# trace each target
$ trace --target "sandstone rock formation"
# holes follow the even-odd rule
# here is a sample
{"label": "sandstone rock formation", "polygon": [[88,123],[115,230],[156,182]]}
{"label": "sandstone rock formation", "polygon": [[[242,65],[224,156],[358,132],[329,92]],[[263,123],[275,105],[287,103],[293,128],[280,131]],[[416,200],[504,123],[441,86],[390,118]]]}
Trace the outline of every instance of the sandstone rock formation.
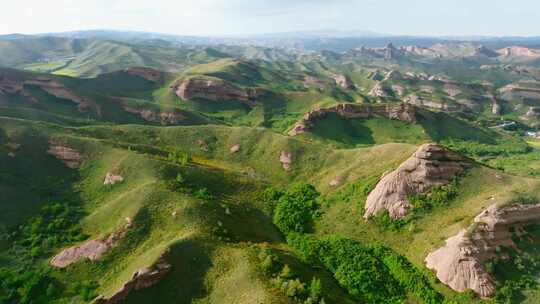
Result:
{"label": "sandstone rock formation", "polygon": [[344,89],[354,89],[357,87],[344,75],[338,74],[334,74],[331,76],[334,81],[336,85]]}
{"label": "sandstone rock formation", "polygon": [[106,185],[111,185],[111,186],[124,180],[122,176],[113,174],[114,173],[108,172],[107,171],[103,184]]}
{"label": "sandstone rock formation", "polygon": [[281,151],[279,160],[281,163],[284,170],[289,171],[291,168],[293,158],[291,153],[285,151]]}
{"label": "sandstone rock formation", "polygon": [[202,151],[207,152],[209,151],[209,147],[207,143],[203,140],[197,140],[197,144]]}
{"label": "sandstone rock formation", "polygon": [[117,291],[114,295],[109,298],[104,298],[103,296],[99,296],[94,302],[96,304],[114,304],[121,303],[128,296],[131,291],[143,289],[153,286],[161,280],[173,267],[166,261],[167,257],[168,251],[164,252],[156,263],[150,267],[142,268],[134,272],[130,281],[126,282],[121,289]]}
{"label": "sandstone rock formation", "polygon": [[503,247],[517,249],[512,239],[513,233],[524,233],[521,228],[532,223],[537,223],[540,219],[540,203],[528,205],[516,204],[505,206],[492,205],[475,217],[473,224],[466,230],[462,230],[455,236],[449,238],[444,246],[430,253],[425,259],[427,267],[436,271],[439,280],[453,289],[460,292],[470,289],[482,297],[493,297],[496,287],[494,280],[484,267],[485,262],[501,255],[498,248]]}
{"label": "sandstone rock formation", "polygon": [[68,167],[72,169],[76,169],[79,168],[83,161],[80,153],[76,150],[68,146],[54,143],[55,142],[49,141],[49,147],[47,153],[52,155],[62,162]]}
{"label": "sandstone rock formation", "polygon": [[163,125],[177,125],[187,118],[182,111],[176,109],[171,112],[164,112],[158,113],[148,109],[132,107],[128,106],[124,106],[123,109],[127,112],[138,115],[143,119],[149,122],[159,122]]}
{"label": "sandstone rock formation", "polygon": [[124,72],[130,75],[137,76],[145,79],[151,82],[158,82],[162,80],[163,76],[161,72],[155,70],[150,68],[140,67],[132,67],[124,69]]}
{"label": "sandstone rock formation", "polygon": [[340,186],[343,182],[343,178],[341,176],[337,176],[329,182],[329,186],[333,187],[337,187]]}
{"label": "sandstone rock formation", "polygon": [[390,95],[386,88],[385,88],[383,84],[379,83],[378,83],[370,90],[371,91],[367,94],[374,97],[382,98],[386,98],[390,97]]}
{"label": "sandstone rock formation", "polygon": [[191,78],[176,83],[171,86],[177,96],[184,100],[192,100],[198,98],[213,101],[240,101],[254,107],[256,99],[263,93],[259,89],[253,88],[243,89],[221,79],[205,79]]}
{"label": "sandstone rock formation", "polygon": [[240,145],[238,144],[233,145],[230,149],[230,153],[235,153],[239,151],[240,149]]}
{"label": "sandstone rock formation", "polygon": [[412,206],[408,200],[408,196],[418,194],[427,191],[433,187],[447,184],[459,173],[463,171],[469,164],[459,155],[436,144],[424,144],[408,159],[404,162],[395,170],[385,175],[367,197],[364,216],[367,219],[384,211],[388,211],[391,218],[400,218],[405,217]]}
{"label": "sandstone rock formation", "polygon": [[538,107],[530,106],[528,110],[525,115],[525,116],[529,118],[533,118],[540,117],[540,107]]}
{"label": "sandstone rock formation", "polygon": [[64,268],[83,259],[88,259],[92,261],[98,260],[100,258],[123,238],[128,229],[132,226],[132,222],[130,218],[127,218],[125,226],[119,230],[113,233],[106,238],[102,239],[90,240],[80,245],[79,245],[65,249],[51,259],[50,264],[55,267]]}
{"label": "sandstone rock formation", "polygon": [[407,96],[404,101],[407,103],[417,106],[421,107],[425,107],[440,110],[449,110],[449,108],[447,104],[443,102],[436,101],[430,100],[432,99],[427,99],[421,96],[419,96],[415,94],[410,94],[412,95]]}
{"label": "sandstone rock formation", "polygon": [[295,125],[288,133],[288,135],[293,136],[310,131],[318,120],[324,119],[329,113],[334,113],[346,119],[363,118],[368,118],[376,116],[381,116],[390,119],[394,119],[409,123],[417,123],[416,110],[413,106],[406,104],[382,105],[352,104],[342,104],[329,108],[315,109],[305,114],[303,118],[295,124]]}
{"label": "sandstone rock formation", "polygon": [[95,102],[80,96],[65,86],[55,78],[51,76],[33,76],[35,75],[21,77],[9,72],[0,72],[0,92],[4,95],[8,94],[13,95],[19,95],[24,97],[33,102],[38,103],[39,101],[27,88],[27,86],[37,87],[47,93],[60,99],[64,99],[75,103],[80,111],[84,111],[88,109],[92,109],[99,115],[101,115],[101,109]]}
{"label": "sandstone rock formation", "polygon": [[500,59],[511,59],[519,61],[524,61],[540,59],[540,50],[525,47],[513,46],[514,47],[509,47],[501,49],[496,52],[504,58]]}

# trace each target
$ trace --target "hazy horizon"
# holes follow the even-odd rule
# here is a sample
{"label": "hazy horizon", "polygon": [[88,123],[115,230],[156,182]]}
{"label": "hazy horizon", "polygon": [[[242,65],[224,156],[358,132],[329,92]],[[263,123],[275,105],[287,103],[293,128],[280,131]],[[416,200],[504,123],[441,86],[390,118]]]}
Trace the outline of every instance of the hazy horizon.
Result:
{"label": "hazy horizon", "polygon": [[540,2],[531,0],[519,0],[511,4],[501,0],[483,0],[475,1],[457,0],[452,3],[442,3],[426,0],[401,1],[383,0],[340,0],[334,1],[312,0],[289,1],[283,0],[200,0],[196,2],[165,0],[152,1],[142,0],[115,0],[77,1],[67,0],[43,1],[32,0],[6,3],[0,13],[3,25],[0,29],[0,34],[30,34],[103,29],[122,31],[139,31],[192,36],[242,36],[260,34],[300,32],[313,32],[331,29],[337,31],[361,31],[395,35],[422,36],[540,36],[540,30],[532,23],[540,18]]}

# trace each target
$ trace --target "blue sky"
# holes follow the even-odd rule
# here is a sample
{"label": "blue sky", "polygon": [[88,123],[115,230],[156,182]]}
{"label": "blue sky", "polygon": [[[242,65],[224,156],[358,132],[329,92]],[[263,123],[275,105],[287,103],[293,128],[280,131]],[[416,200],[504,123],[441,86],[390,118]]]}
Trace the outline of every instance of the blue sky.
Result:
{"label": "blue sky", "polygon": [[189,35],[230,35],[330,29],[345,30],[366,30],[384,33],[414,35],[487,35],[498,36],[507,35],[540,36],[540,0],[332,0],[190,0],[24,0],[3,0],[0,12],[0,34],[13,33],[35,33],[90,29],[103,29],[136,30]]}

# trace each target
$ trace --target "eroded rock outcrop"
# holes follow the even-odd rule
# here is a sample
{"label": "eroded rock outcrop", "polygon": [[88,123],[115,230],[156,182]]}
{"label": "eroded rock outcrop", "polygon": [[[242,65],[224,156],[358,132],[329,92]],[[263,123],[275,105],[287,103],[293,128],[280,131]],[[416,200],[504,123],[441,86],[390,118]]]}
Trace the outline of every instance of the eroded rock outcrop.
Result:
{"label": "eroded rock outcrop", "polygon": [[377,83],[370,91],[368,94],[368,95],[375,97],[382,98],[386,98],[390,97],[390,94],[388,89],[381,83]]}
{"label": "eroded rock outcrop", "polygon": [[51,259],[50,264],[55,267],[62,268],[68,267],[70,265],[84,259],[88,259],[92,261],[98,260],[100,258],[120,241],[125,235],[127,231],[132,225],[132,221],[130,218],[126,218],[126,225],[122,228],[103,239],[90,240],[80,245],[79,245],[65,249]]}
{"label": "eroded rock outcrop", "polygon": [[146,121],[151,122],[159,122],[163,125],[175,125],[179,124],[187,118],[181,110],[176,109],[171,112],[156,112],[148,109],[128,106],[124,106],[123,109],[127,112],[138,115],[139,116]]}
{"label": "eroded rock outcrop", "polygon": [[35,103],[40,102],[27,87],[36,87],[57,98],[67,100],[75,103],[80,111],[84,111],[92,108],[98,115],[101,115],[101,108],[93,101],[80,96],[67,87],[58,80],[51,76],[35,76],[33,75],[21,77],[9,72],[0,73],[0,94],[20,95]]}
{"label": "eroded rock outcrop", "polygon": [[405,217],[412,206],[408,200],[408,196],[422,193],[435,186],[439,186],[447,184],[459,173],[463,171],[468,165],[467,161],[459,155],[436,144],[424,144],[408,159],[404,162],[395,170],[385,175],[367,197],[364,216],[367,219],[384,211],[388,211],[391,218],[400,218]]}
{"label": "eroded rock outcrop", "polygon": [[207,79],[191,78],[176,83],[171,86],[177,96],[184,100],[190,100],[198,98],[213,101],[240,101],[254,107],[256,99],[263,93],[259,89],[251,88],[243,89],[221,79]]}
{"label": "eroded rock outcrop", "polygon": [[75,149],[66,145],[60,144],[50,141],[49,146],[47,153],[52,155],[56,158],[64,163],[68,168],[75,169],[79,168],[83,161],[81,154]]}
{"label": "eroded rock outcrop", "polygon": [[120,303],[133,291],[148,288],[156,284],[173,268],[167,261],[168,250],[161,255],[161,256],[157,262],[152,266],[139,269],[133,273],[132,278],[124,284],[122,288],[109,298],[104,298],[103,296],[99,296],[94,302],[96,304],[115,304]]}
{"label": "eroded rock outcrop", "polygon": [[111,186],[117,183],[123,182],[124,178],[122,176],[113,174],[114,173],[108,172],[107,171],[103,184],[106,185],[111,185]]}
{"label": "eroded rock outcrop", "polygon": [[334,74],[331,76],[334,81],[336,85],[344,89],[351,89],[351,90],[356,88],[356,85],[349,80],[345,75],[338,74]]}
{"label": "eroded rock outcrop", "polygon": [[233,145],[230,149],[230,153],[234,153],[233,154],[238,152],[240,149],[240,145],[238,144]]}
{"label": "eroded rock outcrop", "polygon": [[151,82],[157,82],[161,81],[163,77],[162,73],[156,70],[150,68],[140,67],[132,67],[124,69],[124,72],[130,75],[137,76],[145,79]]}
{"label": "eroded rock outcrop", "polygon": [[333,107],[320,109],[315,109],[305,114],[303,118],[295,124],[295,126],[287,133],[291,136],[295,136],[299,134],[311,131],[311,130],[317,121],[325,118],[330,113],[334,113],[346,119],[363,118],[369,118],[375,116],[381,116],[390,119],[394,119],[409,123],[416,123],[417,119],[416,114],[416,110],[413,106],[406,104],[384,105],[351,104],[341,104]]}
{"label": "eroded rock outcrop", "polygon": [[517,249],[512,239],[513,234],[524,233],[522,227],[540,221],[540,203],[527,205],[515,204],[504,206],[492,205],[475,217],[473,224],[466,230],[462,230],[455,236],[449,238],[444,246],[430,253],[425,260],[427,267],[436,271],[439,280],[453,289],[460,292],[470,289],[483,298],[494,296],[496,285],[494,280],[484,267],[485,262],[501,255],[499,248],[504,247]]}
{"label": "eroded rock outcrop", "polygon": [[280,163],[281,163],[284,170],[289,171],[291,168],[292,162],[293,160],[292,153],[284,151],[281,151],[279,159]]}

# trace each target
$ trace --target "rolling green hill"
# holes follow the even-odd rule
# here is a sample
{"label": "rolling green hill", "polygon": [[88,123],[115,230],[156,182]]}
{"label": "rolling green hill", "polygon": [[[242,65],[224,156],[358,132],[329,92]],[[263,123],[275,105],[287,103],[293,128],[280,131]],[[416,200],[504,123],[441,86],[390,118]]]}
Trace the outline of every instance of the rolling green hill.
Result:
{"label": "rolling green hill", "polygon": [[[340,54],[327,52],[315,53],[244,46],[191,47],[162,42],[29,37],[0,41],[0,57],[13,56],[0,71],[0,218],[0,303],[330,303],[471,304],[534,303],[538,301],[538,228],[526,225],[511,233],[522,252],[501,245],[484,267],[497,283],[495,297],[483,300],[472,291],[456,292],[443,283],[425,265],[425,257],[463,229],[475,229],[475,217],[495,202],[535,205],[540,198],[540,148],[534,134],[535,85],[525,82],[505,88],[517,96],[508,96],[499,87],[528,77],[505,70],[480,78],[480,64],[493,60],[489,52],[474,45],[439,46],[437,52],[453,57],[449,60],[396,49],[396,56],[380,56],[389,49],[360,49]],[[455,152],[466,165],[450,182],[404,196],[415,210],[405,218],[392,218],[385,212],[366,221],[363,217],[368,195],[397,168],[410,173],[416,169],[400,167],[424,143],[436,143]],[[437,183],[444,167],[433,161],[422,169],[435,172]],[[449,79],[466,68],[472,71],[461,79]],[[450,160],[431,153],[421,159]],[[475,61],[471,63],[453,58],[462,56]],[[489,76],[497,81],[493,84],[483,83]]]}

